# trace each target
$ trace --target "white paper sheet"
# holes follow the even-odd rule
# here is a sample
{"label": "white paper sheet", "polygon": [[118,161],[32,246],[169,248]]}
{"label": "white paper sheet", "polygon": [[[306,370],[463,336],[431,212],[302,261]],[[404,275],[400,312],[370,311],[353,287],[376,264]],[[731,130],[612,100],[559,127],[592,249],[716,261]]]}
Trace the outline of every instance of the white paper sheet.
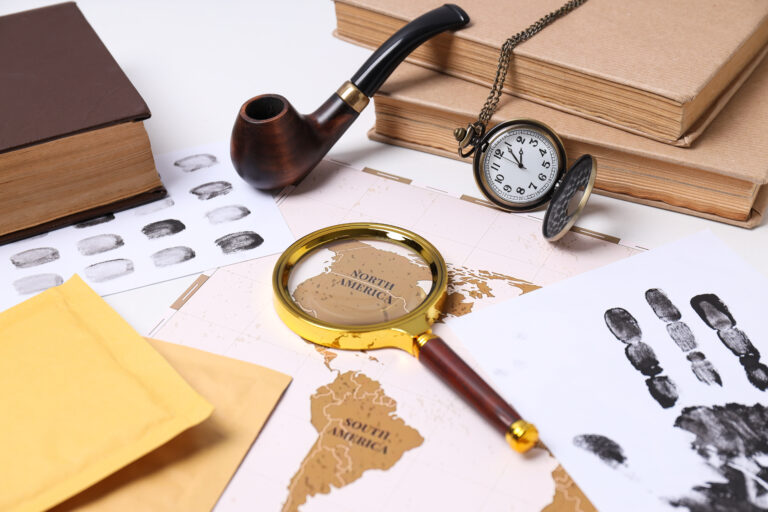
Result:
{"label": "white paper sheet", "polygon": [[102,296],[281,251],[292,242],[293,238],[271,195],[252,188],[239,177],[231,164],[227,144],[217,144],[156,156],[156,166],[168,193],[168,198],[89,222],[61,229],[0,247],[0,309],[5,309],[52,285],[59,284],[76,272]]}
{"label": "white paper sheet", "polygon": [[[768,325],[765,320],[768,309],[768,279],[752,269],[708,231],[667,245],[447,322],[492,379],[497,390],[528,420],[538,425],[542,439],[598,509],[607,511],[690,510],[768,510],[768,397],[764,390],[768,382]],[[640,330],[633,328],[629,315],[635,319]]]}

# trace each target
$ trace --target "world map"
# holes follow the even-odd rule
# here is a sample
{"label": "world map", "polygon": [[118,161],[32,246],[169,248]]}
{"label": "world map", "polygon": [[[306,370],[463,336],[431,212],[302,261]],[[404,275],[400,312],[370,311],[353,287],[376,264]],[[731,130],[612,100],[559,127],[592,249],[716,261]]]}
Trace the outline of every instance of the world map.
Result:
{"label": "world map", "polygon": [[[524,458],[513,452],[482,418],[412,356],[400,350],[344,351],[311,344],[292,333],[273,312],[272,275],[277,256],[221,267],[181,297],[167,318],[151,334],[156,337],[266,366],[293,376],[293,381],[218,504],[217,512],[242,509],[321,511],[457,510],[541,512],[593,512],[593,506],[546,449],[534,449]],[[472,357],[451,332],[451,319],[639,252],[612,239],[571,233],[555,245],[541,239],[539,220],[501,212],[372,173],[324,162],[277,204],[296,238],[321,228],[345,222],[385,222],[414,231],[436,245],[447,262],[449,283],[442,315],[431,328],[471,365]],[[338,279],[343,291],[366,295],[389,306],[408,295],[374,268],[361,268],[350,264]],[[418,303],[430,287],[421,275],[411,293]],[[321,276],[322,263],[295,284]],[[414,262],[412,255],[399,254],[404,269]],[[326,252],[325,264],[332,265],[333,251]],[[303,300],[313,295],[309,287]]]}
{"label": "world map", "polygon": [[[387,470],[400,460],[403,453],[422,444],[423,437],[396,415],[396,401],[385,394],[380,384],[362,373],[349,371],[342,373],[331,366],[338,352],[316,344],[315,350],[323,356],[325,366],[338,375],[333,382],[318,389],[310,398],[312,424],[319,435],[291,480],[282,512],[296,512],[311,496],[330,493],[333,488],[341,488],[360,478],[364,472],[374,469]],[[396,295],[396,315],[401,315],[417,306],[425,294],[414,283],[430,279],[429,271],[422,262],[358,241],[347,241],[333,246],[330,251],[330,260],[317,267],[321,272],[299,283],[293,293],[294,300],[306,311],[325,320],[350,324],[349,318],[362,318],[371,322],[387,320],[392,314],[392,301],[385,299]],[[538,289],[537,285],[495,272],[452,266],[448,267],[449,283],[442,318],[462,316],[471,312],[476,301],[508,298]],[[592,510],[591,504],[559,466],[553,474],[558,489],[550,510]],[[385,298],[364,291],[361,284],[351,289],[347,282],[364,283],[371,280],[359,279],[363,276],[378,276],[372,286],[377,290],[389,290]]]}

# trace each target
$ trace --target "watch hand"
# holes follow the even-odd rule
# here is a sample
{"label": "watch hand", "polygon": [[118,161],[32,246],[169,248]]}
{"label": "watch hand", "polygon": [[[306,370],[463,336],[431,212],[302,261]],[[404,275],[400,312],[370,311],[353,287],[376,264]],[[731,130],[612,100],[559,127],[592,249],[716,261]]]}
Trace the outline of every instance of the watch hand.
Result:
{"label": "watch hand", "polygon": [[519,152],[520,157],[519,162],[519,164],[521,168],[525,168],[523,162],[523,149],[521,148]]}
{"label": "watch hand", "polygon": [[502,157],[502,159],[504,159],[513,163],[519,167],[522,167],[520,161],[518,160],[517,159],[514,154],[510,152],[510,154],[515,160],[513,161],[506,157]]}
{"label": "watch hand", "polygon": [[510,150],[509,154],[514,158],[514,162],[505,157],[501,157],[513,163],[519,167],[520,168],[524,168],[521,161],[517,159],[517,158],[514,153],[513,154]]}

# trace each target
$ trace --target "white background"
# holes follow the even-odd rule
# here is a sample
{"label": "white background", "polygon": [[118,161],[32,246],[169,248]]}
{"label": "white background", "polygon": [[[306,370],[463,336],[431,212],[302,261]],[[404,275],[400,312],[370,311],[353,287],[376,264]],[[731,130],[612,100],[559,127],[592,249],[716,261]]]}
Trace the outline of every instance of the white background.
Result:
{"label": "white background", "polygon": [[[348,79],[370,54],[370,50],[350,45],[331,36],[336,22],[331,0],[166,1],[150,0],[80,0],[77,4],[150,107],[153,116],[146,123],[155,155],[205,144],[228,140],[239,106],[252,96],[264,93],[278,93],[289,99],[299,112],[310,113]],[[768,274],[768,229],[764,226],[750,231],[680,214],[602,197],[594,197],[578,225],[653,247],[707,227],[764,274]],[[468,164],[369,141],[365,134],[375,121],[371,104],[330,153],[331,157],[359,167],[367,166],[413,179],[440,189],[479,196]],[[107,297],[108,302],[142,333],[147,333],[172,301],[194,280],[193,276]],[[4,0],[0,5],[0,14],[11,13],[53,3],[39,0]]]}

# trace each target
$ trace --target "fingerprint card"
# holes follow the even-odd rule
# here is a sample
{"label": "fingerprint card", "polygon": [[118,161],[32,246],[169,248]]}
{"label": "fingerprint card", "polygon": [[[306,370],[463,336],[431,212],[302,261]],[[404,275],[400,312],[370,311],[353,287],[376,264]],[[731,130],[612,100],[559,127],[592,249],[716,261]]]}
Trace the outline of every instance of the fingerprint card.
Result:
{"label": "fingerprint card", "polygon": [[599,510],[687,510],[696,512],[730,510],[768,510],[768,325],[765,320],[768,303],[768,279],[748,266],[710,232],[704,232],[657,249],[631,257],[447,322],[495,384],[496,388],[524,417],[539,428],[542,440]]}
{"label": "fingerprint card", "polygon": [[62,283],[77,272],[99,295],[107,295],[282,251],[292,242],[293,238],[271,195],[254,189],[239,177],[231,164],[227,144],[218,144],[162,155],[155,158],[157,169],[169,194],[166,198],[128,210],[104,216],[0,247],[0,309],[5,309],[45,289]]}

